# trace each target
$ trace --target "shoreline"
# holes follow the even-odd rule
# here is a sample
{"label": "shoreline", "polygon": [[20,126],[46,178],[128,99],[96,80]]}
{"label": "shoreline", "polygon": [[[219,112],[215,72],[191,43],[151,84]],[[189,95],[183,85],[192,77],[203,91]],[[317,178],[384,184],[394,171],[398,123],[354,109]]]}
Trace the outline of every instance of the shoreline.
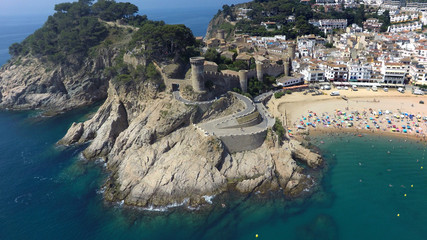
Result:
{"label": "shoreline", "polygon": [[[268,103],[269,110],[275,117],[281,120],[288,130],[288,134],[297,136],[305,133],[311,135],[337,133],[370,134],[409,139],[422,142],[427,142],[427,107],[419,102],[421,100],[427,101],[427,96],[418,96],[408,93],[402,94],[393,89],[388,92],[376,92],[361,90],[357,91],[341,90],[342,96],[347,95],[346,100],[341,97],[334,97],[327,95],[316,96],[306,95],[300,92],[285,95],[284,97],[277,99],[272,98]],[[337,89],[328,91],[324,91],[326,94]]]}
{"label": "shoreline", "polygon": [[[398,139],[412,140],[420,143],[425,142],[427,143],[427,136],[421,136],[412,134],[396,133],[378,130],[373,130],[349,128],[321,128],[317,129],[311,129],[308,131],[306,131],[308,136],[317,136],[327,134],[325,135],[332,134],[351,134],[355,136],[362,135],[359,137],[365,137],[361,134],[365,134],[385,137],[400,138]],[[300,136],[302,135],[297,135]]]}

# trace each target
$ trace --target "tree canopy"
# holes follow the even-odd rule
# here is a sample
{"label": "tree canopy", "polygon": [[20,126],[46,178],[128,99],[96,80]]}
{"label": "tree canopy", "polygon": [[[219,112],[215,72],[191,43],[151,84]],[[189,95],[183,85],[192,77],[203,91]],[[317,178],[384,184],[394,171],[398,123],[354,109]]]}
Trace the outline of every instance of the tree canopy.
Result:
{"label": "tree canopy", "polygon": [[35,56],[44,57],[51,61],[58,62],[62,62],[67,61],[67,58],[80,59],[86,56],[90,48],[97,45],[108,36],[108,30],[103,24],[98,21],[98,18],[108,21],[112,21],[122,19],[131,21],[140,20],[144,21],[144,18],[140,19],[136,18],[135,14],[137,13],[138,9],[135,5],[128,3],[118,3],[113,0],[100,0],[93,5],[93,0],[80,0],[77,2],[69,2],[57,4],[54,8],[56,12],[51,16],[49,16],[43,27],[37,30],[21,43],[16,43],[10,46],[9,51],[12,56],[31,53]]}

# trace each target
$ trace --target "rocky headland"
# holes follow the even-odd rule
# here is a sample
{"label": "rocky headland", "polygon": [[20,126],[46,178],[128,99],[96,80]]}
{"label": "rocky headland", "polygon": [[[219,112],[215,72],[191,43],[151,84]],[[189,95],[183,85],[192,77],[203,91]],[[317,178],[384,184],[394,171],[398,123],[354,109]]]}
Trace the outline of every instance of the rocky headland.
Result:
{"label": "rocky headland", "polygon": [[186,105],[172,98],[171,94],[156,92],[154,87],[149,84],[118,86],[110,84],[107,99],[92,119],[82,123],[74,123],[64,138],[58,143],[66,145],[89,142],[89,146],[84,150],[83,155],[89,159],[103,158],[107,163],[107,167],[112,173],[106,184],[105,198],[111,201],[122,201],[126,204],[146,207],[151,206],[162,206],[184,202],[192,206],[205,203],[204,196],[211,196],[233,189],[243,193],[250,193],[256,191],[264,192],[281,189],[289,196],[297,195],[304,189],[313,184],[303,173],[303,168],[298,166],[295,159],[307,161],[309,166],[316,167],[322,162],[320,156],[312,153],[294,142],[279,144],[275,133],[270,130],[263,145],[255,150],[233,153],[229,153],[220,140],[214,136],[206,136],[194,125],[232,112],[242,106],[231,94],[222,98],[205,110],[195,106]]}
{"label": "rocky headland", "polygon": [[14,59],[0,68],[0,108],[5,109],[23,110],[32,109],[42,109],[46,112],[56,113],[91,104],[107,97],[108,79],[103,73],[104,69],[112,66],[112,60],[117,53],[117,50],[109,49],[101,49],[95,58],[89,58],[77,69],[72,68],[61,64],[47,63],[33,56],[24,56]]}
{"label": "rocky headland", "polygon": [[[207,104],[190,104],[177,98],[170,86],[175,80],[168,83],[163,70],[171,66],[180,71],[173,77],[186,75],[189,61],[182,56],[194,56],[195,40],[189,29],[182,25],[172,26],[150,21],[143,17],[126,13],[116,16],[123,21],[109,21],[110,8],[104,10],[102,5],[85,6],[83,1],[70,4],[60,5],[55,8],[58,12],[40,30],[20,44],[15,44],[10,50],[14,52],[12,60],[0,69],[0,108],[17,110],[30,109],[40,109],[50,115],[87,105],[105,99],[105,101],[92,118],[84,122],[74,123],[58,144],[67,146],[87,143],[88,147],[82,153],[87,160],[103,159],[111,173],[105,184],[105,198],[110,201],[145,207],[152,207],[183,203],[194,206],[206,203],[206,197],[230,191],[237,191],[243,193],[281,191],[287,196],[297,196],[314,182],[304,174],[304,168],[298,165],[297,160],[312,168],[317,168],[322,162],[320,156],[301,146],[299,142],[285,140],[281,141],[275,131],[265,123],[265,108],[258,114],[259,110],[249,98],[223,92]],[[237,121],[240,127],[250,126],[257,135],[257,146],[248,150],[230,151],[223,140],[214,134],[208,134],[200,126],[209,127],[213,121],[244,113],[248,105],[253,108],[248,114],[221,124],[226,125],[223,131]],[[79,38],[88,42],[60,42],[70,36],[68,32],[84,34]],[[89,9],[86,16],[76,17],[73,7]],[[64,20],[70,28],[59,31],[55,25]],[[44,37],[50,34],[59,34],[58,43]],[[115,4],[121,9],[120,4],[113,1],[109,4]],[[193,75],[181,82],[189,82]],[[244,147],[245,142],[239,142],[240,148]],[[203,70],[194,72],[203,76]],[[233,140],[236,135],[229,135],[229,139]],[[250,139],[250,134],[241,139]],[[51,55],[41,55],[44,51]],[[197,89],[188,87],[192,91]]]}

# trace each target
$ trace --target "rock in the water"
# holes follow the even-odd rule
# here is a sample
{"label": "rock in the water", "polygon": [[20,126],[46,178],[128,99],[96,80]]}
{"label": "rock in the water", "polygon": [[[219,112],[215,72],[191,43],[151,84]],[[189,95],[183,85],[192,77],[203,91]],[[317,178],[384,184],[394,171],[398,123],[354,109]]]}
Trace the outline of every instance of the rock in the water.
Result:
{"label": "rock in the water", "polygon": [[295,158],[304,162],[309,166],[313,168],[316,168],[322,164],[322,159],[320,155],[309,150],[301,145],[301,142],[299,142],[295,140],[290,140],[289,145]]}

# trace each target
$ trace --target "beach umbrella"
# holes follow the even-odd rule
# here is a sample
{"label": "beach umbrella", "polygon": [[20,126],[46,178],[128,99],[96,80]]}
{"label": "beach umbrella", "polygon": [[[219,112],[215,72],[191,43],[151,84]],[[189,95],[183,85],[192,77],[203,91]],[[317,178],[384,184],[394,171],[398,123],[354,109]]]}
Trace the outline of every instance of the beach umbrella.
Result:
{"label": "beach umbrella", "polygon": [[404,128],[403,133],[407,133],[407,130],[405,129]]}
{"label": "beach umbrella", "polygon": [[392,128],[391,131],[394,132],[396,131],[396,128]]}
{"label": "beach umbrella", "polygon": [[369,125],[365,125],[367,126],[365,127],[369,129],[371,127]]}
{"label": "beach umbrella", "polygon": [[393,123],[389,120],[388,123],[389,124]]}

